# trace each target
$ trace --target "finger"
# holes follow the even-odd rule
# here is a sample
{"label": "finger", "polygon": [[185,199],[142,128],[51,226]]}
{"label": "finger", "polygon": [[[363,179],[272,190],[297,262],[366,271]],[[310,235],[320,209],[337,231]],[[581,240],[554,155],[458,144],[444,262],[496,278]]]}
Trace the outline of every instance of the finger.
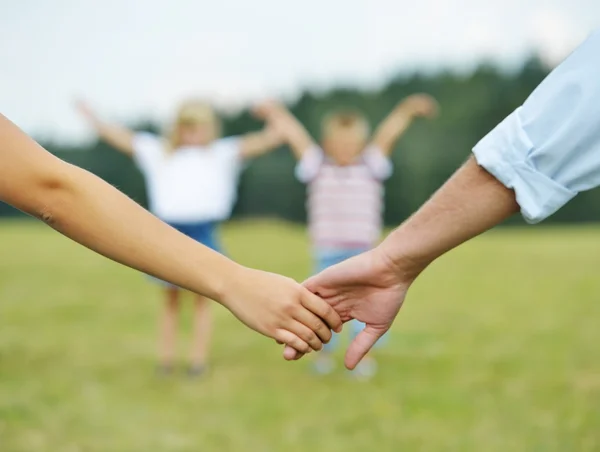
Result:
{"label": "finger", "polygon": [[429,112],[431,117],[434,117],[438,115],[440,109],[440,105],[439,104],[435,99],[431,98],[430,101],[430,105]]}
{"label": "finger", "polygon": [[261,105],[256,105],[258,106],[254,106],[251,110],[251,114],[255,117],[259,119],[264,119],[265,117],[265,111],[263,106]]}
{"label": "finger", "polygon": [[328,326],[336,332],[341,332],[342,328],[342,320],[336,311],[325,301],[308,290],[304,290],[301,301],[302,305],[316,315],[325,321]]}
{"label": "finger", "polygon": [[[312,350],[318,351],[322,349],[323,345],[321,340],[314,331],[302,323],[296,320],[291,320],[288,325],[285,326],[285,328],[294,334],[303,341],[309,344]],[[286,344],[290,345],[297,350],[304,351],[295,347],[292,343],[286,342]]]}
{"label": "finger", "polygon": [[330,328],[318,317],[307,309],[299,309],[294,315],[294,319],[298,321],[314,331],[323,343],[327,343],[331,338],[332,334]]}
{"label": "finger", "polygon": [[319,293],[321,288],[321,286],[320,282],[321,278],[320,274],[318,274],[310,277],[301,283],[306,288],[312,293]]}
{"label": "finger", "polygon": [[281,329],[277,329],[274,336],[277,342],[284,344],[287,344],[286,347],[290,347],[298,352],[303,354],[310,353],[312,349],[311,349],[310,345],[295,334],[289,331]]}
{"label": "finger", "polygon": [[299,352],[293,348],[287,345],[284,349],[283,355],[284,359],[289,360],[287,361],[297,360],[304,356],[304,353]]}
{"label": "finger", "polygon": [[367,325],[367,327],[360,332],[351,343],[345,355],[345,365],[349,370],[353,370],[356,366],[375,344],[380,337],[386,332],[383,330],[375,329]]}

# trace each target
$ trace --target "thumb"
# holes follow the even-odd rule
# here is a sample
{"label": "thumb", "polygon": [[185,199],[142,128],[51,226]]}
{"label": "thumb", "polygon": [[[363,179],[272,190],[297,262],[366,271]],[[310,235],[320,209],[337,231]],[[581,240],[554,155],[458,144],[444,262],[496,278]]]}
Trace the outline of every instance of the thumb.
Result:
{"label": "thumb", "polygon": [[287,344],[284,349],[283,355],[284,359],[289,361],[296,360],[300,359],[305,354],[300,352],[299,352]]}
{"label": "thumb", "polygon": [[380,337],[384,334],[386,330],[378,329],[368,325],[354,338],[347,351],[345,357],[345,365],[349,370],[353,370],[375,344]]}

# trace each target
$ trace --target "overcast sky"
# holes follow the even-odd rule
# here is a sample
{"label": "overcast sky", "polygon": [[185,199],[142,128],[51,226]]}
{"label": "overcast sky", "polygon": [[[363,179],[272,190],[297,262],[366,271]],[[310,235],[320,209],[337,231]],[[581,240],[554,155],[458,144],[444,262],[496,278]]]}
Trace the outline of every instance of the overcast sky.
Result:
{"label": "overcast sky", "polygon": [[338,84],[373,87],[398,70],[447,67],[465,70],[483,58],[514,65],[535,49],[552,62],[559,61],[600,24],[600,0],[301,0],[18,0],[0,0],[0,111],[29,132],[41,136],[72,140],[90,137],[89,131],[70,106],[75,95],[87,98],[106,117],[119,119],[145,116],[164,121],[180,99],[188,95],[206,95],[223,107],[234,108],[265,96],[293,96],[304,86],[325,88]]}

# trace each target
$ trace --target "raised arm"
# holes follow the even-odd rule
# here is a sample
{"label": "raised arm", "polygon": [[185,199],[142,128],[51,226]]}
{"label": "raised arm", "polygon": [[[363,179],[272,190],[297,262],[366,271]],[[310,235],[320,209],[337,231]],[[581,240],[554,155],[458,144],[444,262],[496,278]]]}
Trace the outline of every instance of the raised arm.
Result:
{"label": "raised arm", "polygon": [[391,154],[398,139],[404,134],[415,118],[420,117],[430,118],[435,117],[438,111],[438,104],[431,96],[424,94],[416,94],[408,97],[401,101],[376,129],[371,142],[376,146],[386,155]]}
{"label": "raised arm", "polygon": [[87,103],[80,101],[76,101],[76,108],[96,132],[101,139],[105,141],[113,147],[123,153],[130,156],[133,155],[133,142],[134,132],[125,127],[115,124],[108,123],[100,119]]}
{"label": "raised arm", "polygon": [[272,127],[267,126],[262,131],[248,133],[242,136],[241,141],[241,152],[242,158],[254,158],[272,151],[282,144],[284,142],[280,134]]}
{"label": "raised arm", "polygon": [[[329,268],[307,281],[305,286],[330,301],[344,321],[355,318],[366,323],[366,327],[351,344],[346,356],[346,366],[352,369],[391,325],[403,302],[409,287],[422,271],[438,257],[498,224],[520,210],[527,222],[538,223],[553,214],[579,193],[600,186],[600,83],[600,65],[596,62],[600,49],[600,30],[592,34],[554,70],[534,91],[523,104],[507,117],[474,147],[472,157],[412,216],[373,250]],[[298,358],[297,354],[288,348],[284,352],[287,359]]]}
{"label": "raised arm", "polygon": [[302,351],[321,349],[322,343],[329,340],[331,332],[324,322],[338,331],[342,325],[339,318],[327,304],[289,278],[243,267],[189,238],[162,222],[114,188],[89,172],[64,162],[46,151],[6,118],[0,114],[0,199],[41,220],[68,237],[108,258],[211,298],[221,303],[250,328]]}
{"label": "raised arm", "polygon": [[297,159],[300,160],[306,151],[315,145],[315,142],[304,127],[287,109],[284,105],[274,101],[261,104],[253,112],[259,117],[266,121],[269,127],[275,130],[278,135],[290,146]]}
{"label": "raised arm", "polygon": [[[345,321],[355,318],[365,323],[366,327],[355,339],[348,350],[345,362],[348,369],[353,369],[375,343],[391,326],[404,301],[408,290],[414,281],[428,265],[441,255],[498,224],[519,211],[514,191],[506,187],[471,159],[426,203],[411,217],[393,232],[375,249],[330,268],[306,281],[305,286],[331,303]],[[296,359],[301,356],[289,348],[284,351],[285,359]]]}

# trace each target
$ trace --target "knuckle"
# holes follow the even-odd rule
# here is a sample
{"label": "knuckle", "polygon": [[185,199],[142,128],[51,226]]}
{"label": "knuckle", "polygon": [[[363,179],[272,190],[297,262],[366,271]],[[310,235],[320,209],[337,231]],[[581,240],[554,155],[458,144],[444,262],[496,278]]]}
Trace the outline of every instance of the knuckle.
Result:
{"label": "knuckle", "polygon": [[284,304],[283,310],[285,314],[290,315],[294,314],[297,308],[297,304],[296,303],[292,301],[289,301]]}
{"label": "knuckle", "polygon": [[325,326],[322,322],[318,321],[314,323],[311,329],[316,332],[322,332],[327,329],[325,327]]}
{"label": "knuckle", "polygon": [[305,354],[310,352],[311,350],[310,346],[308,344],[304,343],[300,343],[298,347],[297,348],[298,351]]}
{"label": "knuckle", "polygon": [[325,312],[325,316],[330,317],[336,318],[337,317],[336,312],[332,306],[328,304],[326,306]]}
{"label": "knuckle", "polygon": [[313,332],[311,332],[310,337],[310,342],[315,345],[319,347],[322,346],[322,343],[319,337]]}
{"label": "knuckle", "polygon": [[305,330],[304,328],[303,334],[306,341],[313,341],[316,336],[313,331],[307,328]]}

